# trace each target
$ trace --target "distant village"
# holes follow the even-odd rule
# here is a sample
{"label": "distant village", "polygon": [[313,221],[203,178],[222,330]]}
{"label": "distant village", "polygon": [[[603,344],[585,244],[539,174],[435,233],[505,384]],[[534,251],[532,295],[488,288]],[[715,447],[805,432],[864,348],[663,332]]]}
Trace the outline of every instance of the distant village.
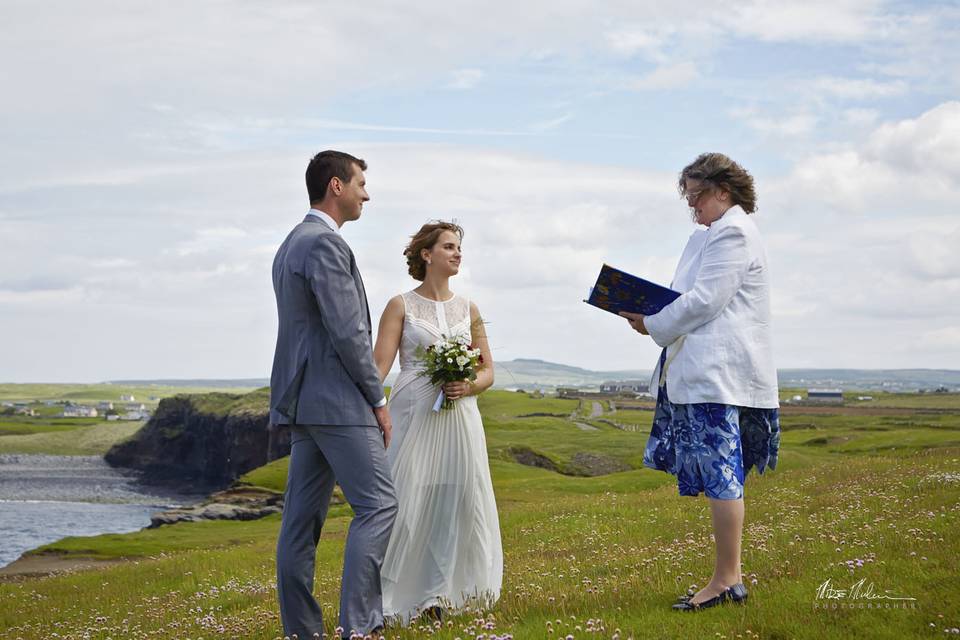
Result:
{"label": "distant village", "polygon": [[149,419],[152,414],[144,403],[136,401],[136,396],[121,394],[119,402],[107,401],[101,401],[94,404],[87,404],[79,403],[68,400],[48,400],[29,402],[0,402],[4,413],[32,417],[41,415],[50,416],[50,412],[37,410],[41,407],[53,408],[61,407],[54,417],[71,418],[95,418],[102,417],[109,421],[137,421]]}
{"label": "distant village", "polygon": [[[653,397],[649,391],[649,383],[641,380],[622,380],[618,381],[605,381],[598,387],[556,387],[557,396],[563,398],[630,398],[639,400]],[[805,394],[795,394],[782,401],[786,404],[839,405],[843,405],[845,401],[843,390],[835,388],[808,388]],[[944,386],[932,390],[920,389],[917,393],[947,393],[951,390]],[[875,399],[870,395],[857,395],[851,397],[860,402],[869,402]]]}

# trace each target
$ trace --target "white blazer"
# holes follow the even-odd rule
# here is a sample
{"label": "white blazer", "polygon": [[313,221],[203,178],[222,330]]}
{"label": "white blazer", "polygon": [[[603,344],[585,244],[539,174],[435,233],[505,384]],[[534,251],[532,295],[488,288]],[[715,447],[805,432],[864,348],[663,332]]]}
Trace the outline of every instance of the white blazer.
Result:
{"label": "white blazer", "polygon": [[[775,408],[779,407],[777,377],[772,352],[770,318],[770,288],[766,255],[756,223],[738,206],[734,206],[708,228],[696,230],[691,236],[679,262],[672,285],[682,295],[658,313],[645,317],[645,326],[656,343],[667,348],[666,388],[670,401],[679,404],[708,402],[758,408]],[[653,393],[657,392],[660,373],[659,361],[649,387]]]}

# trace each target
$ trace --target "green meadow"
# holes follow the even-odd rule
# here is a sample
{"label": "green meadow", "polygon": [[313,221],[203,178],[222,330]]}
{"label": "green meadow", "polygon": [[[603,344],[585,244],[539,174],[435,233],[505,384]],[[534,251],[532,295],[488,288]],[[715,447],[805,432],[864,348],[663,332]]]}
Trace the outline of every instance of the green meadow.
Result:
{"label": "green meadow", "polygon": [[217,391],[241,393],[254,388],[226,387],[206,387],[172,386],[155,384],[143,385],[124,385],[105,383],[77,384],[11,383],[0,383],[0,401],[15,401],[22,402],[52,400],[70,400],[78,403],[106,401],[121,402],[120,395],[133,395],[138,403],[155,404],[158,399],[182,393],[205,393]]}
{"label": "green meadow", "polygon": [[16,416],[0,416],[0,454],[103,455],[113,444],[134,434],[143,425],[143,421],[115,421],[109,422],[101,418],[52,418]]}
{"label": "green meadow", "polygon": [[225,394],[247,394],[243,397],[257,403],[263,396],[251,393],[252,389],[229,387],[181,387],[158,385],[136,386],[105,384],[0,384],[0,401],[30,403],[28,407],[36,412],[37,416],[0,415],[0,454],[102,455],[116,442],[132,436],[144,423],[140,421],[108,421],[102,416],[95,418],[62,418],[64,406],[60,404],[46,405],[45,401],[64,402],[94,405],[102,401],[113,402],[119,413],[124,413],[124,406],[129,403],[120,400],[121,396],[134,396],[136,404],[142,403],[154,409],[161,399],[179,394],[201,394],[210,409],[217,410],[216,405]]}
{"label": "green meadow", "polygon": [[[651,411],[642,409],[620,409],[590,418],[592,404],[491,390],[481,400],[505,552],[505,581],[499,602],[489,611],[463,611],[439,624],[418,623],[407,629],[387,628],[389,638],[732,638],[894,638],[939,637],[960,625],[960,538],[960,397],[947,394],[877,394],[868,407],[785,407],[780,461],[776,471],[748,477],[742,571],[751,596],[745,606],[725,606],[690,615],[669,610],[675,596],[710,578],[713,554],[707,500],[678,497],[673,477],[641,467]],[[42,578],[22,578],[0,583],[0,638],[254,638],[281,638],[272,563],[279,516],[250,522],[209,522],[182,524],[129,534],[64,539],[32,553],[127,561],[100,568]],[[334,635],[343,546],[350,515],[349,506],[333,506],[318,551],[315,592],[324,606],[328,634]],[[241,482],[283,491],[285,458],[248,473]],[[630,470],[593,477],[578,455],[586,453]],[[516,463],[517,451],[532,452],[556,471]],[[52,428],[47,434],[0,435],[3,439],[73,433]]]}

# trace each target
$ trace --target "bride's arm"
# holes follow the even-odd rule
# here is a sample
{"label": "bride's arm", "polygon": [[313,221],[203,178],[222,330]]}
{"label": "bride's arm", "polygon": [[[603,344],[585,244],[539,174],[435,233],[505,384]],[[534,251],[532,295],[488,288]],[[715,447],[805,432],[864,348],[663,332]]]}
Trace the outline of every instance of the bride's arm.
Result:
{"label": "bride's arm", "polygon": [[404,304],[401,296],[396,296],[388,302],[380,319],[376,342],[373,352],[375,362],[380,374],[381,384],[389,373],[397,354],[402,334],[404,311]]}
{"label": "bride's arm", "polygon": [[469,395],[478,395],[493,385],[494,381],[494,364],[487,337],[486,328],[477,306],[471,302],[470,306],[471,324],[472,344],[480,349],[484,364],[477,374],[477,379],[470,384]]}

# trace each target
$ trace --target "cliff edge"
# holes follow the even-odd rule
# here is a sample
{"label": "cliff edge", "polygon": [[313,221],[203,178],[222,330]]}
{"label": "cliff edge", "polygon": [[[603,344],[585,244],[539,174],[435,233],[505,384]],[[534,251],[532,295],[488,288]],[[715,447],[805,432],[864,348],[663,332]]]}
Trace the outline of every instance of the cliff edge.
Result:
{"label": "cliff edge", "polygon": [[194,395],[180,395],[161,400],[156,411],[147,424],[129,439],[114,445],[104,457],[110,465],[137,469],[143,472],[142,482],[176,487],[181,490],[204,491],[224,489],[244,473],[290,453],[289,429],[270,430],[268,417],[269,387],[245,394],[214,393]]}

